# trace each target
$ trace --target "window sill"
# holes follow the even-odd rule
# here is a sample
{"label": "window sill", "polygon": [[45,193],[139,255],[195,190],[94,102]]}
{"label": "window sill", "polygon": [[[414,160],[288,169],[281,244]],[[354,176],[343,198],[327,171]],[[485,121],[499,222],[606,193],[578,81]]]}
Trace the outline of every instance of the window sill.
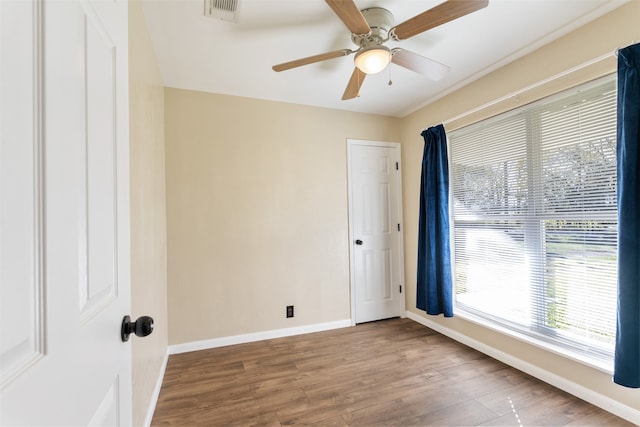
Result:
{"label": "window sill", "polygon": [[613,375],[613,361],[607,361],[599,359],[549,343],[517,332],[488,321],[461,309],[457,308],[455,312],[455,316],[466,321],[470,322],[517,340],[563,357],[610,375]]}

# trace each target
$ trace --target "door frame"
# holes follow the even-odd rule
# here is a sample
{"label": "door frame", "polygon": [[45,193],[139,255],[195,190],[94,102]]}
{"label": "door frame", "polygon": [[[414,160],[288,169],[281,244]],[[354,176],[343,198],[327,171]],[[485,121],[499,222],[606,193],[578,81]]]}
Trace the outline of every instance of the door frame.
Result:
{"label": "door frame", "polygon": [[347,141],[347,176],[349,231],[348,230],[349,240],[349,266],[350,288],[350,310],[351,326],[356,326],[355,275],[354,261],[355,262],[354,246],[353,242],[355,241],[354,230],[352,178],[352,147],[356,146],[381,147],[393,148],[395,152],[399,177],[396,190],[398,193],[398,215],[400,223],[400,232],[396,234],[398,239],[398,259],[400,280],[403,287],[401,303],[401,317],[405,317],[406,309],[406,288],[404,271],[405,267],[404,260],[404,241],[403,237],[404,233],[403,213],[402,174],[401,149],[401,144],[396,142],[353,139],[349,138]]}

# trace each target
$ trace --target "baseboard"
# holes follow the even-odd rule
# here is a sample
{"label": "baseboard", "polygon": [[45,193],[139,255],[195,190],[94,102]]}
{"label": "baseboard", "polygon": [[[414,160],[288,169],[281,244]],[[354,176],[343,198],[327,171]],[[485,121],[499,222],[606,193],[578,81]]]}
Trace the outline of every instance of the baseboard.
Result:
{"label": "baseboard", "polygon": [[423,325],[506,364],[535,377],[543,381],[620,417],[632,423],[640,425],[640,411],[634,409],[598,392],[575,383],[565,378],[522,360],[511,355],[444,326],[407,310],[406,316],[411,319]]}
{"label": "baseboard", "polygon": [[176,354],[220,347],[277,338],[335,329],[352,326],[350,318],[343,320],[309,325],[252,333],[211,339],[185,343],[172,345],[168,347],[168,354]]}
{"label": "baseboard", "polygon": [[150,427],[157,403],[162,385],[163,380],[165,373],[169,355],[168,348],[163,358],[156,383],[147,412],[144,423],[144,427]]}

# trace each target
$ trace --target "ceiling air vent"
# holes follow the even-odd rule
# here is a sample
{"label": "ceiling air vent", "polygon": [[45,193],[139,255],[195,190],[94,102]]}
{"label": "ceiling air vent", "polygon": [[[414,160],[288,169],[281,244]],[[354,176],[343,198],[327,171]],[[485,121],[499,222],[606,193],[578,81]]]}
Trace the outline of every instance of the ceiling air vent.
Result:
{"label": "ceiling air vent", "polygon": [[238,12],[239,0],[204,0],[204,15],[217,19],[237,23],[238,21]]}

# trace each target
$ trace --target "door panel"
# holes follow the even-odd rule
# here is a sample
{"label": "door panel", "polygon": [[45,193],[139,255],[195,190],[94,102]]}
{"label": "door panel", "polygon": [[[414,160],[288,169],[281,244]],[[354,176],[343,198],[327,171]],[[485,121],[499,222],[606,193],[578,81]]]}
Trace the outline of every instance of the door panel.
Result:
{"label": "door panel", "polygon": [[[41,356],[43,351],[42,310],[43,293],[41,259],[40,255],[43,243],[41,231],[42,200],[39,165],[42,158],[42,148],[37,126],[40,115],[34,101],[39,89],[35,87],[37,62],[34,57],[23,53],[35,51],[36,41],[31,25],[23,26],[23,22],[32,22],[35,10],[31,3],[0,2],[0,62],[3,66],[0,71],[0,110],[2,114],[0,160],[0,230],[2,234],[0,250],[1,263],[0,274],[0,325],[13,325],[2,328],[0,336],[0,387],[2,387]],[[10,39],[12,48],[5,48]]]}
{"label": "door panel", "polygon": [[401,206],[400,174],[395,164],[399,161],[399,144],[361,142],[350,140],[349,145],[349,178],[351,254],[352,287],[354,319],[358,323],[403,315],[404,299],[400,289],[403,282],[402,237],[399,229]]}
{"label": "door panel", "polygon": [[118,417],[118,409],[120,405],[119,398],[119,392],[120,388],[119,383],[119,379],[116,379],[112,385],[108,388],[107,392],[98,405],[96,410],[95,410],[91,419],[87,425],[92,426],[113,426],[120,425]]}
{"label": "door panel", "polygon": [[383,300],[390,300],[394,296],[393,289],[393,284],[394,268],[392,258],[392,251],[389,249],[383,249],[380,251],[381,263],[381,270],[382,296]]}
{"label": "door panel", "polygon": [[[124,1],[97,2],[79,1],[38,1],[0,2],[2,33],[0,40],[2,96],[1,125],[2,202],[0,228],[2,235],[1,329],[3,366],[0,396],[0,425],[127,425],[131,423],[131,396],[130,345],[120,341],[120,322],[130,309],[129,266],[127,5]],[[24,73],[21,92],[15,92],[10,78],[15,63],[4,60],[14,55]],[[19,354],[22,361],[5,372],[4,358],[13,355],[20,342],[33,343]],[[19,36],[5,33],[5,23],[10,21],[14,31],[31,34],[31,48],[26,50]],[[22,104],[30,123],[14,122],[10,106]]]}
{"label": "door panel", "polygon": [[115,63],[115,48],[97,19],[85,13],[83,17],[83,40],[78,41],[84,48],[85,123],[87,134],[83,149],[86,160],[83,181],[84,208],[81,219],[86,225],[87,232],[83,234],[82,248],[85,253],[87,264],[80,267],[84,269],[83,279],[79,284],[80,300],[83,319],[110,302],[116,295],[117,284],[116,243],[117,232],[115,219],[116,195],[115,156],[116,152],[115,125],[115,98],[116,90],[114,77]]}

